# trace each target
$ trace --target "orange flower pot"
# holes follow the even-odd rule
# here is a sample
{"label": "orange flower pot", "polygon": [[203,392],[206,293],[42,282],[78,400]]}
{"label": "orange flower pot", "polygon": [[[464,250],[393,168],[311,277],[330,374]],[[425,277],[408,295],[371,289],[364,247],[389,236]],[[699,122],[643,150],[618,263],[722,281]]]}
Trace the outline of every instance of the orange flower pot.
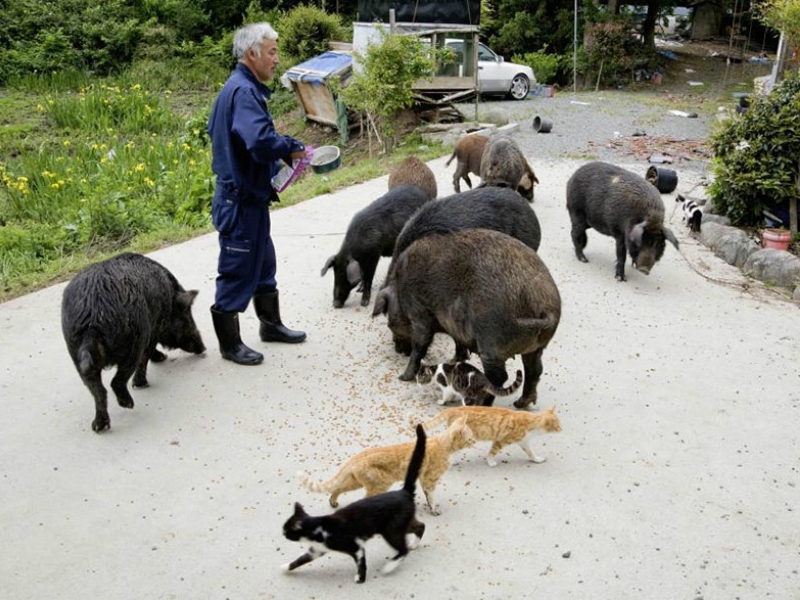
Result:
{"label": "orange flower pot", "polygon": [[787,231],[776,229],[765,229],[762,234],[762,246],[765,248],[772,248],[780,250],[788,250],[791,239],[791,233]]}

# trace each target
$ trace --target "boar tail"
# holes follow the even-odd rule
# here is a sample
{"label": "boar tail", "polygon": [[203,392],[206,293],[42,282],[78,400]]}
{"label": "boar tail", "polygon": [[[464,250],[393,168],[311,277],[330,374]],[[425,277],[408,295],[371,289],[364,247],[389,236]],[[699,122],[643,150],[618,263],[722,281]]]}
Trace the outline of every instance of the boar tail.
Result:
{"label": "boar tail", "polygon": [[83,338],[77,352],[76,357],[77,369],[81,375],[85,376],[98,371],[103,367],[102,360],[98,360],[97,353],[102,353],[102,346],[99,338],[94,331],[90,330]]}
{"label": "boar tail", "polygon": [[445,166],[449,166],[452,161],[456,156],[456,152],[454,151],[451,156],[445,164]]}
{"label": "boar tail", "polygon": [[526,318],[518,319],[517,322],[522,328],[529,330],[536,330],[540,331],[555,328],[557,321],[554,315],[550,314],[542,318]]}

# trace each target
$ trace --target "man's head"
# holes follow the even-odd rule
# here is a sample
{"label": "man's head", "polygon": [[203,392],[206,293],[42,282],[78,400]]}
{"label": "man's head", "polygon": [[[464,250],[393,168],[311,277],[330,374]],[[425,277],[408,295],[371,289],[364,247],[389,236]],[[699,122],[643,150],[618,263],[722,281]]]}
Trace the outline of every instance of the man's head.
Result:
{"label": "man's head", "polygon": [[235,58],[247,66],[260,81],[265,82],[273,78],[279,61],[277,43],[278,34],[269,23],[262,22],[247,25],[236,31],[233,43],[233,51]]}

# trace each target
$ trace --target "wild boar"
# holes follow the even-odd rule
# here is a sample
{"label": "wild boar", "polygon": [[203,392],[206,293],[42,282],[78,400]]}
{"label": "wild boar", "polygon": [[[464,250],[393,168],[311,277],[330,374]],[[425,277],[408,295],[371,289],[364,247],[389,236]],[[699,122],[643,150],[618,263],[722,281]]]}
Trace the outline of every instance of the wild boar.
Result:
{"label": "wild boar", "polygon": [[398,236],[409,218],[415,211],[430,200],[428,194],[416,185],[406,184],[392,189],[355,214],[351,220],[339,251],[328,259],[321,271],[323,277],[332,266],[334,274],[333,308],[342,308],[351,291],[360,283],[362,287],[361,306],[367,306],[371,299],[371,288],[375,272],[381,256],[391,256]]}
{"label": "wild boar", "polygon": [[411,156],[405,159],[390,171],[388,182],[388,189],[390,190],[401,185],[408,184],[416,185],[428,194],[430,199],[434,199],[438,196],[438,191],[436,179],[431,169],[417,157]]}
{"label": "wild boar", "polygon": [[672,231],[664,226],[664,206],[658,190],[640,176],[617,166],[596,161],[580,166],[567,182],[567,206],[571,222],[571,235],[576,256],[581,262],[588,262],[583,251],[587,243],[586,229],[593,228],[602,234],[614,237],[616,241],[616,260],[615,275],[617,280],[625,281],[624,269],[627,250],[636,269],[647,275],[663,254],[667,239],[678,249],[679,245]]}
{"label": "wild boar", "polygon": [[444,166],[449,166],[453,159],[457,158],[457,164],[453,179],[454,189],[456,193],[461,193],[460,182],[463,178],[471,190],[472,184],[468,174],[471,173],[480,176],[481,161],[485,148],[489,141],[488,137],[475,134],[470,134],[460,138],[456,143],[452,154]]}
{"label": "wild boar", "polygon": [[521,409],[537,401],[537,385],[542,372],[542,353],[555,333],[560,320],[561,302],[558,290],[547,268],[536,252],[518,240],[496,231],[476,229],[440,235],[431,235],[415,241],[401,253],[386,285],[376,297],[373,317],[385,313],[394,338],[409,343],[411,348],[408,364],[400,379],[406,381],[414,380],[435,333],[444,331],[454,339],[457,350],[475,352],[480,355],[487,377],[496,386],[502,386],[507,379],[505,361],[517,354],[521,355],[525,373],[522,396],[514,405]]}
{"label": "wild boar", "polygon": [[133,408],[134,403],[126,384],[133,374],[133,387],[148,387],[146,372],[148,361],[159,362],[167,358],[155,345],[181,349],[198,355],[206,350],[190,309],[198,291],[185,291],[172,274],[159,263],[139,254],[126,253],[91,265],[76,275],[64,289],[61,313],[62,329],[69,353],[81,378],[94,397],[96,414],[92,424],[93,431],[98,432],[111,427],[107,407],[107,392],[101,381],[101,371],[106,367],[117,365],[117,372],[110,383],[120,407]]}
{"label": "wild boar", "polygon": [[486,186],[506,187],[517,191],[531,203],[534,198],[534,183],[540,183],[518,146],[513,140],[503,137],[498,137],[492,139],[486,147],[481,160],[480,173],[482,180],[481,187]]}

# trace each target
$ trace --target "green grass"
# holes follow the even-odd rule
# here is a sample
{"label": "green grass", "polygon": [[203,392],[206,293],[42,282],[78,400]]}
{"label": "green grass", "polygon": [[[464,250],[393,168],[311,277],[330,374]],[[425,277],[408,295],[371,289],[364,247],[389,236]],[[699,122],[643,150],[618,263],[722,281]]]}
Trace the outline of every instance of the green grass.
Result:
{"label": "green grass", "polygon": [[[210,167],[210,150],[205,132],[207,116],[221,81],[202,80],[209,85],[181,92],[157,87],[168,74],[162,69],[149,72],[141,67],[113,80],[89,80],[79,73],[20,78],[0,93],[0,266],[0,302],[65,279],[91,263],[124,251],[146,252],[212,231],[210,213],[214,179]],[[362,158],[357,142],[344,148],[342,168],[320,177],[310,171],[283,193],[278,209],[385,174],[391,166],[411,153],[426,161],[445,153],[439,144],[425,144],[411,135],[390,157]],[[305,140],[307,123],[297,116],[277,120],[281,131]],[[330,130],[328,143],[338,143],[338,134]]]}

